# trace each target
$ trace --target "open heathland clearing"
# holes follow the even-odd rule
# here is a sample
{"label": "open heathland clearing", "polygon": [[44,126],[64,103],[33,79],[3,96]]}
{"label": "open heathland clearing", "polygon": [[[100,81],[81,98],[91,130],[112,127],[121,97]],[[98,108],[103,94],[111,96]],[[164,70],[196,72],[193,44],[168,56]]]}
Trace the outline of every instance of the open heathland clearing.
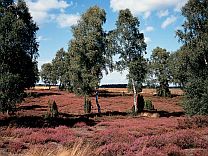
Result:
{"label": "open heathland clearing", "polygon": [[[181,90],[170,90],[175,95],[171,98],[165,98],[153,96],[154,90],[144,89],[142,93],[145,100],[150,99],[157,111],[146,111],[136,116],[131,115],[131,110],[133,103],[133,96],[122,89],[114,91],[100,91],[99,98],[99,103],[101,106],[101,114],[98,114],[95,99],[95,97],[91,97],[92,103],[92,112],[89,114],[84,114],[83,106],[85,98],[76,96],[72,93],[53,89],[51,90],[27,90],[28,97],[22,103],[17,105],[17,112],[13,115],[8,116],[0,114],[0,155],[81,155],[100,155],[104,156],[115,155],[127,155],[131,156],[138,155],[158,156],[167,155],[202,155],[206,156],[208,152],[208,116],[197,116],[189,117],[185,115],[181,106],[182,94]],[[47,112],[49,111],[48,104],[49,100],[55,100],[58,107],[59,115],[57,118],[47,118]],[[153,115],[154,113],[159,115]]]}

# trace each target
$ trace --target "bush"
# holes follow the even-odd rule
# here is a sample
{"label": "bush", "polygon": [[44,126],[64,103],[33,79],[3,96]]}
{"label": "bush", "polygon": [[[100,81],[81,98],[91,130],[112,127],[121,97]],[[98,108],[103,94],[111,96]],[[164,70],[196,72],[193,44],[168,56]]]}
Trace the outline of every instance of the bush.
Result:
{"label": "bush", "polygon": [[205,79],[201,78],[194,78],[189,81],[189,82],[185,87],[185,98],[183,104],[184,110],[185,110],[187,114],[192,115],[207,115],[208,113],[208,78]]}
{"label": "bush", "polygon": [[57,105],[55,101],[54,101],[51,103],[50,99],[48,102],[48,109],[49,109],[45,116],[45,118],[54,118],[58,117],[59,114]]}
{"label": "bush", "polygon": [[138,112],[135,112],[135,107],[133,104],[132,109],[132,113],[133,115],[137,115],[137,113],[142,112],[144,109],[144,99],[142,95],[138,94],[137,97],[137,108]]}
{"label": "bush", "polygon": [[191,117],[187,117],[182,119],[178,119],[178,128],[183,129],[197,128],[201,128],[208,127],[208,116],[195,116]]}
{"label": "bush", "polygon": [[91,100],[87,97],[85,95],[84,108],[84,112],[86,113],[90,113],[91,111],[92,103],[91,105]]}
{"label": "bush", "polygon": [[171,93],[168,87],[169,86],[165,87],[167,86],[163,87],[156,88],[158,89],[156,91],[158,96],[163,97],[171,97]]}
{"label": "bush", "polygon": [[20,84],[22,84],[19,76],[11,73],[6,72],[8,73],[1,73],[0,76],[0,112],[12,112],[16,109],[15,108],[16,103],[21,102],[23,99],[24,87]]}
{"label": "bush", "polygon": [[154,110],[154,105],[153,105],[151,100],[146,100],[144,106],[145,109],[148,110]]}

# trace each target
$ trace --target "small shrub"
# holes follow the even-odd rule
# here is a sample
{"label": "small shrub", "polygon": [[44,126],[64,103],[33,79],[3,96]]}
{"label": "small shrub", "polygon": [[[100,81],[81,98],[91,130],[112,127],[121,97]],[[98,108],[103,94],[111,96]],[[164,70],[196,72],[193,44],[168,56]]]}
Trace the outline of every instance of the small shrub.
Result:
{"label": "small shrub", "polygon": [[163,97],[171,97],[171,93],[168,87],[166,85],[165,87],[161,87],[157,88],[157,90],[156,91],[158,96]]}
{"label": "small shrub", "polygon": [[58,117],[59,113],[58,111],[58,107],[55,101],[54,101],[51,103],[50,99],[48,102],[48,109],[49,109],[47,113],[45,114],[45,118],[54,118]]}
{"label": "small shrub", "polygon": [[91,105],[91,100],[87,97],[85,95],[84,108],[84,112],[86,113],[90,113],[91,111],[92,103]]}
{"label": "small shrub", "polygon": [[187,117],[182,119],[178,119],[178,128],[181,129],[185,129],[196,128],[207,127],[208,125],[208,116],[194,116],[192,117]]}
{"label": "small shrub", "polygon": [[154,110],[154,105],[153,105],[151,100],[146,100],[144,106],[145,109],[150,110]]}

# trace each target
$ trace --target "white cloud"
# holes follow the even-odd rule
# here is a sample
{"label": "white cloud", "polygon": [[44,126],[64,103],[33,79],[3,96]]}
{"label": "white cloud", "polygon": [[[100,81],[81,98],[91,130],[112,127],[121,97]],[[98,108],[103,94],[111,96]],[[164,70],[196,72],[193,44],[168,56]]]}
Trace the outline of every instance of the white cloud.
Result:
{"label": "white cloud", "polygon": [[145,28],[145,32],[150,32],[154,31],[154,27],[150,26],[148,26]]}
{"label": "white cloud", "polygon": [[169,7],[180,8],[188,1],[186,0],[127,0],[110,0],[110,6],[113,10],[114,11],[120,11],[118,10],[129,8],[132,12],[133,14],[137,14],[149,12],[156,11],[163,9],[167,9]]}
{"label": "white cloud", "polygon": [[145,43],[147,44],[151,42],[152,41],[150,37],[145,37]]}
{"label": "white cloud", "polygon": [[167,10],[160,10],[158,13],[158,17],[161,17],[159,18],[164,17],[169,15],[169,13],[168,8]]}
{"label": "white cloud", "polygon": [[38,36],[37,39],[38,42],[42,41],[46,41],[49,40],[49,39],[42,36]]}
{"label": "white cloud", "polygon": [[148,11],[144,13],[144,19],[146,19],[152,14],[150,13],[152,12]]}
{"label": "white cloud", "polygon": [[171,16],[167,18],[166,19],[163,23],[162,22],[161,28],[165,29],[166,27],[174,23],[177,19],[177,17],[176,17],[172,15],[173,16]]}
{"label": "white cloud", "polygon": [[[65,9],[66,9],[74,4],[71,2],[69,3],[68,1],[64,0],[26,0],[27,3],[32,16],[35,22],[37,22],[39,25],[46,22],[54,21],[54,20],[62,27],[70,26],[77,23],[78,15],[68,14],[65,13]],[[55,11],[56,13],[53,12]]]}
{"label": "white cloud", "polygon": [[174,11],[179,12],[180,12],[182,7],[186,4],[187,0],[183,0],[185,1],[180,1],[175,8]]}
{"label": "white cloud", "polygon": [[69,27],[73,25],[77,24],[77,23],[80,18],[80,16],[79,15],[67,14],[63,13],[59,15],[58,15],[56,19],[58,23],[60,26],[60,27],[64,28],[65,27]]}

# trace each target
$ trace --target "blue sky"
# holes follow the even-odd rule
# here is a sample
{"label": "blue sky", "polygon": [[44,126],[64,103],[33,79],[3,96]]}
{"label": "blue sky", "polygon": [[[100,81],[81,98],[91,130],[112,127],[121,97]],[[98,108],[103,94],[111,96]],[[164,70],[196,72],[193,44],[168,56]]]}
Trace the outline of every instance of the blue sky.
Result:
{"label": "blue sky", "polygon": [[[26,0],[28,6],[35,22],[37,23],[40,28],[37,34],[37,38],[40,45],[39,48],[39,56],[38,60],[39,64],[39,68],[44,63],[50,62],[54,57],[57,51],[62,47],[67,50],[69,41],[72,37],[71,28],[72,25],[76,24],[79,19],[81,14],[85,12],[90,6],[96,5],[106,10],[107,16],[107,20],[103,28],[107,31],[115,28],[115,23],[117,19],[118,13],[119,10],[129,8],[133,14],[139,18],[140,22],[140,30],[145,34],[145,40],[147,44],[147,55],[144,57],[150,57],[151,53],[154,48],[158,46],[166,49],[171,52],[177,50],[181,46],[178,42],[178,39],[175,35],[175,30],[180,29],[184,19],[181,15],[180,9],[188,0]],[[112,83],[127,83],[126,77],[127,71],[126,71],[121,74],[117,72],[114,72],[106,76],[104,75],[103,79],[101,80],[101,84]]]}

